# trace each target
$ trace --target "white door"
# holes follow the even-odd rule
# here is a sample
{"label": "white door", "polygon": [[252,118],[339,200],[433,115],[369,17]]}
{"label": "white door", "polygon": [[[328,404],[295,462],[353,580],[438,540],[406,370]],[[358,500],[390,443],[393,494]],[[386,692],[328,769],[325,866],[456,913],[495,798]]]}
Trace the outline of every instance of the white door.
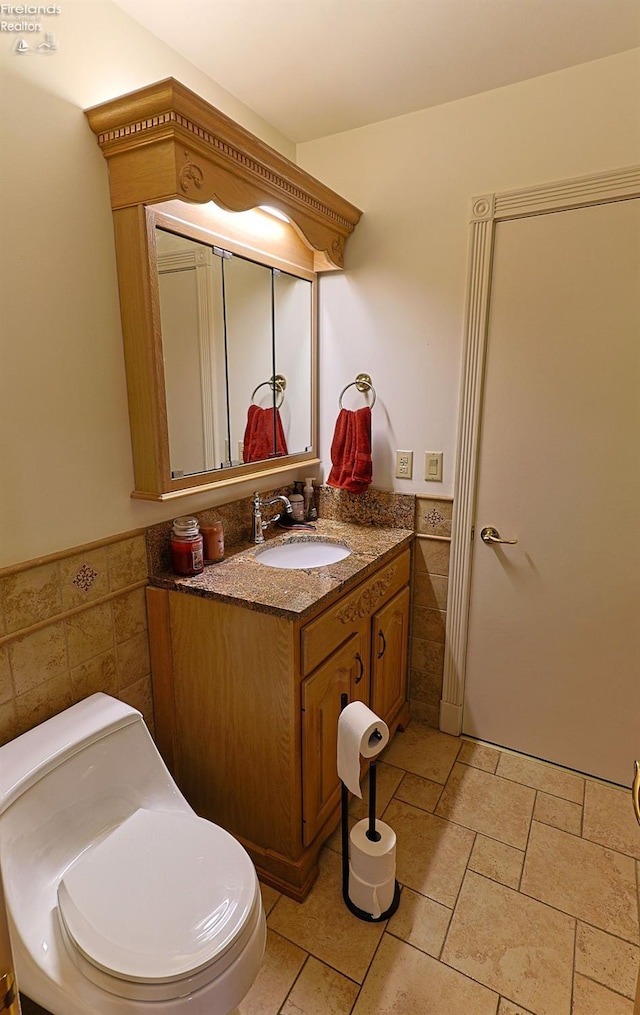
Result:
{"label": "white door", "polygon": [[[624,785],[631,784],[634,760],[640,753],[640,200],[625,201],[499,222],[496,226],[475,513],[463,726],[463,733]],[[479,537],[487,526],[515,544],[486,543]]]}

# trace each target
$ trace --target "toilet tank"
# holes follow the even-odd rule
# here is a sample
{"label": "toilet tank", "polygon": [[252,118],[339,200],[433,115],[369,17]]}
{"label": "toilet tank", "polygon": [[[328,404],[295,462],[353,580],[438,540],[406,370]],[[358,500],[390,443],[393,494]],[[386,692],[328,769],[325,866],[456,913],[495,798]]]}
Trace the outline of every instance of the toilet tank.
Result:
{"label": "toilet tank", "polygon": [[53,877],[66,868],[87,846],[106,834],[140,808],[180,811],[190,811],[161,758],[140,713],[117,699],[99,692],[62,712],[0,748],[0,848],[3,870],[20,870],[20,880],[28,876],[30,867],[46,868]]}

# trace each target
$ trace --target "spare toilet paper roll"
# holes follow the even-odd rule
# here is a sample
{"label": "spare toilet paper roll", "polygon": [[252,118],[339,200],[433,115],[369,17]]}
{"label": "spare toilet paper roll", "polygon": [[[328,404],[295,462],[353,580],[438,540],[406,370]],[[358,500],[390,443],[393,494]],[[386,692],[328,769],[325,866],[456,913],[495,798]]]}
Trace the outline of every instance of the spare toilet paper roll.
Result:
{"label": "spare toilet paper roll", "polygon": [[382,837],[377,843],[369,840],[366,835],[369,823],[366,819],[355,825],[350,834],[350,854],[348,890],[350,899],[353,904],[376,919],[391,906],[395,893],[395,867],[396,839],[395,832],[382,821],[376,821],[376,830]]}
{"label": "spare toilet paper roll", "polygon": [[389,731],[387,725],[362,702],[356,701],[347,705],[340,714],[338,725],[337,750],[337,765],[339,777],[351,792],[361,798],[362,794],[360,787],[360,757],[372,758],[382,751],[389,739]]}
{"label": "spare toilet paper roll", "polygon": [[368,819],[363,819],[354,826],[350,833],[350,868],[359,879],[370,884],[380,884],[385,883],[390,879],[395,879],[396,835],[393,829],[382,821],[376,819],[375,828],[381,837],[378,841],[372,841],[366,835],[369,825]]}

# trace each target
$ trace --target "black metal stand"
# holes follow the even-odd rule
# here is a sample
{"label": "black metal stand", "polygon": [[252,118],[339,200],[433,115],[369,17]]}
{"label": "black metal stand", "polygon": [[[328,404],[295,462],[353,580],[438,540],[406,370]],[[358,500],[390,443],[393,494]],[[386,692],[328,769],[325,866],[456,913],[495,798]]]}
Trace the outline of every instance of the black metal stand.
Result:
{"label": "black metal stand", "polygon": [[[400,900],[400,885],[396,879],[393,900],[387,910],[378,917],[374,917],[370,914],[358,908],[351,900],[348,893],[349,881],[349,837],[348,814],[349,791],[343,782],[341,788],[341,830],[342,852],[342,887],[343,901],[351,913],[358,918],[366,922],[382,922],[390,918],[398,908]],[[372,761],[369,771],[369,825],[366,835],[371,841],[379,841],[381,837],[380,833],[376,830],[376,762]],[[348,694],[341,694],[341,712],[348,703]]]}

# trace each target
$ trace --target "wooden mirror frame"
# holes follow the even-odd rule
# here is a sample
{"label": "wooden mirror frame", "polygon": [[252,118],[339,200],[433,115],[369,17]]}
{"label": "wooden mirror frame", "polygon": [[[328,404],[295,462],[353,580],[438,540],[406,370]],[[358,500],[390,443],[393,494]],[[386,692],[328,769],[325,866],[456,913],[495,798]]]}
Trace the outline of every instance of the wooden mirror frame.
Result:
{"label": "wooden mirror frame", "polygon": [[[84,111],[108,164],[116,246],[135,481],[134,497],[163,500],[283,471],[298,465],[318,462],[317,377],[312,394],[313,443],[311,452],[172,480],[170,472],[164,371],[157,288],[153,217],[150,206],[178,200],[196,205],[211,202],[234,213],[267,205],[286,215],[297,235],[289,245],[286,260],[312,274],[343,268],[345,242],[360,218],[360,211],[171,77],[170,78]],[[267,252],[277,259],[283,257],[279,248]]]}

